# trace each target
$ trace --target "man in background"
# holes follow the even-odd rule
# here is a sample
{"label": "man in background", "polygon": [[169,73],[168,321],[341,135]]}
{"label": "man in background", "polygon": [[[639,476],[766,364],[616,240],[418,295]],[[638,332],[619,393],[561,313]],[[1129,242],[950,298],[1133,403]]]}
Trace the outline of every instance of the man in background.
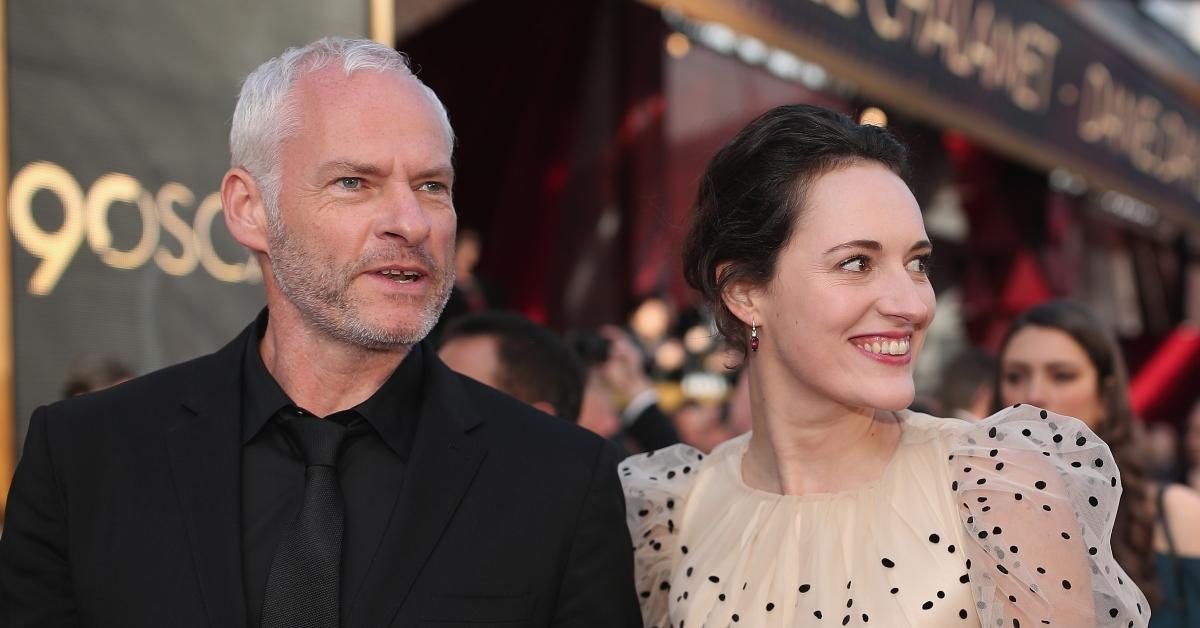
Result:
{"label": "man in background", "polygon": [[489,311],[463,316],[448,322],[444,330],[438,355],[451,369],[512,396],[542,411],[574,423],[578,421],[583,395],[585,376],[584,368],[567,345],[550,330],[515,313],[504,311]]}

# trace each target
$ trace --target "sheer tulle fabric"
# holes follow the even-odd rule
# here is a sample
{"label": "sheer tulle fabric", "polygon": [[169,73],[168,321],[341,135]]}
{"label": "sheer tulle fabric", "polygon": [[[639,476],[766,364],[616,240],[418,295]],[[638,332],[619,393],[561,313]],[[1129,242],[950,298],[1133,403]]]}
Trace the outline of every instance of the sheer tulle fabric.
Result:
{"label": "sheer tulle fabric", "polygon": [[647,627],[740,625],[771,627],[862,625],[939,627],[944,626],[1145,626],[1150,614],[1144,598],[1112,558],[1108,543],[1121,483],[1108,448],[1081,422],[1024,405],[1002,411],[978,424],[901,412],[903,432],[900,445],[879,480],[849,492],[786,497],[749,488],[741,481],[740,464],[750,435],[724,443],[708,457],[683,445],[627,459],[621,466],[644,618]]}

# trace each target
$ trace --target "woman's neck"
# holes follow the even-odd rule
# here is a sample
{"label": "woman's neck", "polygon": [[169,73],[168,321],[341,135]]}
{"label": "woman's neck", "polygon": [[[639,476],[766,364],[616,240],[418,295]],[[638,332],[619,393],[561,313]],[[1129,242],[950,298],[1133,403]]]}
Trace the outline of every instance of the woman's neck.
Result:
{"label": "woman's neck", "polygon": [[753,431],[742,465],[743,480],[752,488],[785,495],[796,495],[848,491],[880,478],[898,445],[901,429],[895,413],[875,409],[850,407],[798,385],[772,386],[756,374],[751,365],[750,384]]}

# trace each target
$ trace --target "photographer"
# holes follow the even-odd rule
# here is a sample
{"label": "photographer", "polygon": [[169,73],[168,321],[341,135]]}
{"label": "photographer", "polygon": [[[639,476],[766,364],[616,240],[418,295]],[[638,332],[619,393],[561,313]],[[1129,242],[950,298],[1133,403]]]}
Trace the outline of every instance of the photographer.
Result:
{"label": "photographer", "polygon": [[[599,432],[624,444],[631,440],[638,450],[649,451],[677,443],[680,439],[669,419],[658,405],[658,396],[653,383],[645,372],[643,354],[624,331],[615,326],[607,325],[595,331],[574,334],[570,343],[587,367],[589,372],[583,410],[579,422],[582,426],[613,426],[609,433]],[[617,422],[612,421],[611,415],[616,415]]]}

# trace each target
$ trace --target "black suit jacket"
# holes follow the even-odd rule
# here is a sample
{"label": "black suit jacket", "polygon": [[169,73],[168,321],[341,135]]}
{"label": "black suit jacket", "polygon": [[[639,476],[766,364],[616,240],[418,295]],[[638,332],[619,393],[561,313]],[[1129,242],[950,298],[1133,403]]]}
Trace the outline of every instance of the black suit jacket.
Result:
{"label": "black suit jacket", "polygon": [[[8,626],[183,627],[238,628],[246,626],[240,545],[240,371],[244,335],[215,354],[177,365],[98,393],[38,408],[31,421],[23,456],[14,477],[0,549],[0,610],[8,609]],[[401,491],[363,587],[342,602],[343,628],[394,626],[617,627],[642,625],[632,581],[632,555],[612,448],[603,440],[450,371],[430,350],[425,353],[425,393],[421,420]]]}

